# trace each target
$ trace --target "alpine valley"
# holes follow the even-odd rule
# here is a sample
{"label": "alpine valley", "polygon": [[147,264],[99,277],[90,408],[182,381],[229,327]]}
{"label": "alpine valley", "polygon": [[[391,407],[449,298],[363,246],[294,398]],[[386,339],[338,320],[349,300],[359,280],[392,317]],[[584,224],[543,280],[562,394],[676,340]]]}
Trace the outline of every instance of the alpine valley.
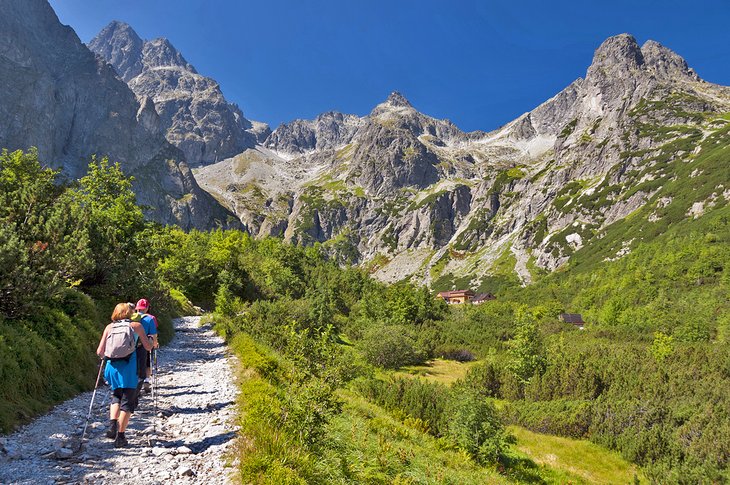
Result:
{"label": "alpine valley", "polygon": [[[677,54],[653,40],[640,45],[629,33],[610,37],[598,46],[585,74],[550,99],[496,130],[467,132],[418,111],[401,92],[391,92],[366,115],[330,112],[271,128],[226,98],[219,83],[201,73],[166,38],[144,40],[127,24],[114,20],[85,46],[70,27],[62,25],[48,0],[0,0],[0,383],[0,483],[116,483],[246,483],[257,484],[730,483],[730,88],[706,82]],[[161,353],[149,358],[152,393],[136,397],[146,360],[127,357],[107,365],[111,327],[132,333],[130,301],[156,314]],[[126,426],[111,395],[140,405]],[[202,8],[216,20],[239,2],[208,2]],[[147,17],[147,2],[129,2],[129,8]],[[180,18],[198,14],[179,1]],[[239,40],[238,19],[231,14],[235,30],[223,34]],[[375,27],[390,18],[372,15]],[[442,5],[430,17],[441,23]],[[466,8],[451,12],[465,21]],[[364,7],[347,5],[348,16]]]}

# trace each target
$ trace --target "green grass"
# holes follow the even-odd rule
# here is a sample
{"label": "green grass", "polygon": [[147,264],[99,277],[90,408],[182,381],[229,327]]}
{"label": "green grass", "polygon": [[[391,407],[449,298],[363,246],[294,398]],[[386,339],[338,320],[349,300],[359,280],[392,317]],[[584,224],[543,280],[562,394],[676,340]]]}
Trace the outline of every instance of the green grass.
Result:
{"label": "green grass", "polygon": [[170,295],[175,302],[177,307],[175,310],[177,314],[184,316],[188,316],[199,315],[198,311],[197,311],[193,305],[181,291],[174,289],[170,289]]}
{"label": "green grass", "polygon": [[647,482],[636,466],[629,463],[622,459],[617,453],[609,451],[591,442],[536,433],[517,426],[509,426],[509,431],[516,437],[517,442],[514,446],[519,451],[525,454],[538,464],[545,465],[576,477],[582,483],[622,484],[633,483],[635,476],[643,483]]}
{"label": "green grass", "polygon": [[282,403],[279,389],[270,381],[279,370],[280,362],[275,355],[255,342],[251,337],[243,333],[239,333],[229,342],[229,346],[239,358],[238,381],[240,392],[238,399],[240,433],[242,437],[239,441],[235,451],[239,460],[239,477],[242,483],[270,484],[306,484],[316,479],[312,455],[281,426],[280,420]]}
{"label": "green grass", "polygon": [[48,308],[38,307],[33,315],[21,320],[5,320],[0,317],[0,380],[3,384],[0,390],[0,433],[10,432],[19,424],[26,422],[35,416],[48,410],[52,406],[78,393],[92,388],[99,360],[94,353],[104,326],[98,323],[102,318],[91,298],[75,290],[66,289],[61,297],[59,308]]}
{"label": "green grass", "polygon": [[457,361],[441,359],[434,359],[423,365],[402,367],[399,371],[394,373],[395,376],[402,377],[419,377],[431,381],[449,385],[466,376],[468,369],[474,365],[476,361],[462,363]]}
{"label": "green grass", "polygon": [[430,271],[431,278],[435,280],[439,278],[442,274],[444,269],[450,260],[450,255],[447,251],[440,259],[431,266]]}
{"label": "green grass", "polygon": [[332,447],[326,451],[317,466],[323,475],[329,475],[327,483],[414,484],[464,484],[509,483],[508,479],[493,469],[482,467],[472,461],[467,455],[456,450],[423,431],[414,420],[401,421],[358,395],[349,391],[341,391],[339,394],[343,401],[342,413],[332,420],[328,428],[328,434]]}

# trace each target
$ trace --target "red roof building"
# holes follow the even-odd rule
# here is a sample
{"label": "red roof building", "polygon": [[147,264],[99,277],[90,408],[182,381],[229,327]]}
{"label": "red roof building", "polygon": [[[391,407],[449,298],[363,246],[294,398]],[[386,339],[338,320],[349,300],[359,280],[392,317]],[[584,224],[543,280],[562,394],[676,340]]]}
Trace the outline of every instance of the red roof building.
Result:
{"label": "red roof building", "polygon": [[448,304],[461,304],[470,302],[475,295],[474,291],[468,290],[455,290],[451,291],[446,291],[437,293],[437,298],[441,298],[445,300]]}
{"label": "red roof building", "polygon": [[495,296],[490,293],[482,293],[476,294],[470,290],[454,290],[450,291],[439,292],[436,296],[437,298],[441,298],[449,304],[463,304],[468,303],[477,304],[481,304],[487,301],[494,300]]}

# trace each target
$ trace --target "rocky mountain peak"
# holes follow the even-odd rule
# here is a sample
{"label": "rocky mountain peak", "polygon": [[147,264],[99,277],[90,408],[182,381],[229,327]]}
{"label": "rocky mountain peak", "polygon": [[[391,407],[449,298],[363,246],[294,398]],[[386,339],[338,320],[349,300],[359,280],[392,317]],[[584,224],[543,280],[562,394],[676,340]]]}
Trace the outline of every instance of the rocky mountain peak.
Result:
{"label": "rocky mountain peak", "polygon": [[657,77],[663,79],[683,79],[695,81],[700,81],[699,76],[688,65],[684,58],[656,41],[649,40],[640,48],[644,59],[645,67]]}
{"label": "rocky mountain peak", "polygon": [[588,75],[590,78],[591,73],[600,70],[608,73],[612,72],[639,69],[644,63],[642,51],[634,37],[629,34],[622,34],[610,37],[601,44],[595,52],[592,63],[588,70]]}
{"label": "rocky mountain peak", "polygon": [[650,40],[640,47],[634,37],[629,34],[621,34],[609,38],[601,44],[595,53],[592,63],[587,72],[587,78],[625,79],[633,76],[638,72],[650,75],[657,79],[670,82],[679,80],[694,81],[700,81],[700,79],[681,56],[656,41]]}
{"label": "rocky mountain peak", "polygon": [[400,93],[394,90],[383,103],[378,104],[371,112],[370,117],[378,117],[382,115],[389,117],[393,115],[399,115],[405,113],[414,113],[416,111],[407,99]]}
{"label": "rocky mountain peak", "polygon": [[213,79],[200,75],[166,37],[143,42],[128,25],[118,22],[112,22],[89,43],[90,49],[108,61],[141,101],[149,98],[160,117],[157,122],[148,108],[145,112],[146,126],[159,127],[171,143],[182,150],[188,162],[193,165],[205,164],[232,157],[264,140],[270,131],[267,125],[247,120],[239,108],[225,99],[218,83]]}
{"label": "rocky mountain peak", "polygon": [[89,43],[89,48],[101,56],[115,68],[120,78],[126,82],[140,74],[143,68],[142,61],[144,42],[128,24],[114,20],[103,29]]}
{"label": "rocky mountain peak", "polygon": [[397,107],[413,107],[410,103],[401,93],[397,91],[393,91],[387,98],[386,103],[392,106]]}
{"label": "rocky mountain peak", "polygon": [[168,39],[164,38],[157,38],[145,43],[143,51],[143,61],[146,68],[169,67],[178,67],[190,72],[197,74],[195,68],[185,60],[181,53],[172,45]]}
{"label": "rocky mountain peak", "polygon": [[120,37],[125,37],[135,39],[142,40],[136,32],[130,25],[125,22],[117,20],[113,20],[101,31],[99,35],[104,35]]}
{"label": "rocky mountain peak", "polygon": [[355,115],[332,111],[320,114],[313,120],[298,119],[281,125],[269,135],[264,145],[281,153],[294,156],[313,150],[328,150],[349,143],[352,138],[364,121]]}

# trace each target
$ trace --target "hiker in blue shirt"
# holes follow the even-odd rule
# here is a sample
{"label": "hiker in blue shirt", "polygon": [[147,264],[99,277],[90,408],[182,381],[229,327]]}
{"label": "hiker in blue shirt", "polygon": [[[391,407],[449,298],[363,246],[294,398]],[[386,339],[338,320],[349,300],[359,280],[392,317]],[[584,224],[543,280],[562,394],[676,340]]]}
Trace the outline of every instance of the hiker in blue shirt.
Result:
{"label": "hiker in blue shirt", "polygon": [[[155,317],[149,313],[149,302],[145,299],[140,299],[137,303],[135,308],[137,312],[132,319],[136,321],[140,321],[144,327],[146,335],[151,338],[155,349],[159,347],[158,338],[157,322]],[[143,388],[145,392],[150,392],[151,362],[151,356],[150,352],[144,352],[138,349],[138,374],[141,380],[139,388],[141,390]]]}
{"label": "hiker in blue shirt", "polygon": [[106,436],[115,440],[114,447],[122,447],[128,444],[124,433],[137,404],[137,353],[142,353],[141,349],[136,348],[138,343],[147,350],[152,350],[152,343],[147,337],[141,323],[131,321],[134,305],[127,303],[118,303],[115,308],[111,318],[113,322],[106,326],[97,349],[97,354],[106,360],[104,377],[111,387],[113,395],[110,408],[110,426]]}

